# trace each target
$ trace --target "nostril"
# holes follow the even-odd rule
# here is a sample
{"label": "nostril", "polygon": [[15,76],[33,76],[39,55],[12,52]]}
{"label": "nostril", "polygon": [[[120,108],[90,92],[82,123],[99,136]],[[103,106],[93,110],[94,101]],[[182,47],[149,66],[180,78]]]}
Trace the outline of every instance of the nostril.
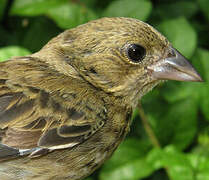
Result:
{"label": "nostril", "polygon": [[168,53],[167,58],[174,57],[176,57],[176,53],[174,49],[172,48],[171,47]]}

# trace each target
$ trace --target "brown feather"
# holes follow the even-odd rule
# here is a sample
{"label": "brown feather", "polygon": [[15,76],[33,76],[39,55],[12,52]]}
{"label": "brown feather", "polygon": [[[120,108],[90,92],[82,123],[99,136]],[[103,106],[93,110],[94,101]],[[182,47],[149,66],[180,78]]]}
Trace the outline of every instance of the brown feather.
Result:
{"label": "brown feather", "polygon": [[[103,102],[96,100],[93,92],[92,97],[85,95],[90,93],[81,86],[84,86],[83,82],[80,83],[80,93],[77,89],[73,90],[74,83],[78,84],[77,80],[74,78],[65,77],[65,75],[59,73],[46,64],[33,57],[28,57],[26,61],[23,56],[23,59],[19,58],[12,61],[8,61],[0,64],[2,71],[6,71],[11,62],[17,73],[15,74],[8,72],[9,80],[2,80],[1,82],[2,86],[6,86],[8,89],[8,93],[3,94],[0,98],[0,127],[3,129],[8,127],[5,135],[2,141],[6,145],[22,149],[39,146],[50,148],[62,147],[73,146],[86,140],[103,126],[106,118]],[[90,99],[97,103],[96,107],[89,104]],[[83,97],[82,101],[76,97],[81,96]],[[22,77],[22,72],[24,68],[24,77]],[[102,121],[101,125],[97,125]],[[71,92],[68,91],[70,87]]]}
{"label": "brown feather", "polygon": [[37,147],[37,142],[39,139],[42,133],[41,131],[32,131],[34,132],[28,131],[19,131],[15,129],[9,128],[8,129],[4,137],[2,140],[2,143],[8,146],[21,149],[27,149]]}

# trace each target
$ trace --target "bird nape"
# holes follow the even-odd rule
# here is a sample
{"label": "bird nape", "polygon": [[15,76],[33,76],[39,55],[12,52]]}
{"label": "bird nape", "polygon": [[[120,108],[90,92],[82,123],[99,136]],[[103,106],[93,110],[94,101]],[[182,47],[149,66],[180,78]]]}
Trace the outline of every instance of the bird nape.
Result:
{"label": "bird nape", "polygon": [[193,81],[203,81],[189,62],[172,46],[168,40],[151,26],[139,20],[128,18],[101,18],[87,23],[66,31],[54,38],[38,52],[27,56],[14,58],[0,63],[0,134],[1,138],[0,151],[0,174],[3,179],[26,179],[59,180],[66,179],[77,180],[86,177],[103,164],[105,160],[109,158],[127,134],[129,129],[132,110],[137,106],[138,100],[160,82],[164,80]]}

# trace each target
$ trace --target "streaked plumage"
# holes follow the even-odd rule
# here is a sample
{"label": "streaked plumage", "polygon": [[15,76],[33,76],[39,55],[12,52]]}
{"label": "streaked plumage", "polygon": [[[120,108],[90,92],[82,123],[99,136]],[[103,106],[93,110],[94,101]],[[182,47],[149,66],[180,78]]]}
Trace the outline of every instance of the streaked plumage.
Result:
{"label": "streaked plumage", "polygon": [[[128,132],[132,111],[136,106],[139,99],[163,79],[169,79],[191,81],[201,81],[200,77],[192,67],[171,45],[160,33],[150,26],[138,20],[127,18],[103,18],[66,31],[53,39],[38,52],[29,56],[19,57],[0,63],[0,134],[1,138],[0,153],[0,174],[5,179],[16,179],[59,180],[66,179],[75,180],[80,179],[90,174],[110,157]],[[145,56],[138,62],[131,61],[127,49],[133,44],[138,44],[146,50]],[[180,63],[175,60],[180,58]]]}

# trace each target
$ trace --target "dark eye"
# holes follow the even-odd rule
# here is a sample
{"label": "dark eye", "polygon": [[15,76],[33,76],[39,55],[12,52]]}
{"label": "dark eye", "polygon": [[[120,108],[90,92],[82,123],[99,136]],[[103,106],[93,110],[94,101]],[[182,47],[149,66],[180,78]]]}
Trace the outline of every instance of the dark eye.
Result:
{"label": "dark eye", "polygon": [[137,44],[130,44],[127,48],[127,55],[130,60],[135,63],[138,63],[142,61],[146,54],[146,52],[145,48]]}

